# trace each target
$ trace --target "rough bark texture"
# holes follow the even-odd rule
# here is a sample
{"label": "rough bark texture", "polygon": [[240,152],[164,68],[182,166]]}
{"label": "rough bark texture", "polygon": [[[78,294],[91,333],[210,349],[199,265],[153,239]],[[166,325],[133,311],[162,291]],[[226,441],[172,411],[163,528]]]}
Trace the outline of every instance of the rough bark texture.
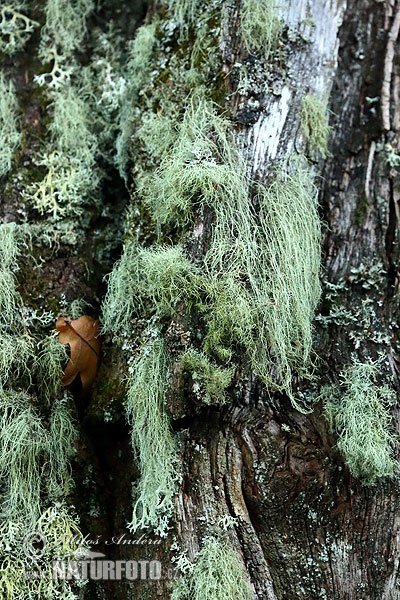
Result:
{"label": "rough bark texture", "polygon": [[[163,564],[163,580],[156,582],[91,583],[86,590],[85,599],[170,598],[174,568],[171,545],[175,539],[193,560],[201,548],[203,536],[227,514],[236,519],[229,538],[243,561],[256,598],[270,600],[318,599],[341,600],[400,600],[398,575],[400,548],[399,490],[398,481],[385,481],[368,488],[352,477],[335,447],[335,438],[323,416],[321,403],[316,404],[312,413],[304,415],[293,409],[287,398],[269,394],[257,378],[247,372],[240,383],[241,395],[223,408],[203,407],[190,416],[179,414],[173,424],[180,441],[183,478],[176,500],[176,517],[170,537],[145,544],[100,546],[110,559],[160,559]],[[396,169],[388,165],[379,144],[390,144],[397,151],[400,122],[399,95],[399,52],[394,39],[400,12],[400,2],[365,0],[290,0],[279,7],[283,20],[297,32],[269,84],[272,93],[233,99],[231,109],[237,124],[238,143],[251,168],[252,176],[267,183],[271,161],[307,151],[300,125],[300,103],[306,92],[328,99],[331,112],[330,156],[324,162],[314,157],[313,168],[320,191],[320,213],[325,222],[323,250],[323,282],[345,282],[334,302],[349,310],[362,306],[362,299],[370,298],[375,315],[347,326],[332,320],[316,324],[315,348],[320,357],[313,382],[298,383],[305,396],[314,396],[325,383],[338,382],[338,374],[350,363],[355,352],[361,359],[386,354],[381,374],[397,378],[398,241],[399,191]],[[138,475],[129,442],[129,432],[120,407],[115,410],[111,424],[103,421],[104,408],[124,393],[124,373],[111,339],[105,349],[102,368],[88,408],[77,407],[81,417],[79,450],[73,471],[77,486],[74,502],[82,520],[83,532],[103,541],[124,533],[131,513],[131,482]],[[55,254],[45,250],[46,265],[40,275],[42,286],[34,285],[48,299],[64,293],[70,300],[82,293],[97,309],[105,288],[102,278],[118,255],[118,245],[101,265],[102,238],[121,237],[121,213],[127,194],[113,172],[114,181],[104,185],[104,211],[92,215],[86,242],[73,252],[61,245]],[[28,151],[34,146],[40,112],[40,99],[30,94],[22,75],[32,67],[28,50],[18,64],[10,62],[20,97],[24,100]],[[240,6],[235,2],[227,9],[220,46],[226,73],[243,58],[235,34]],[[14,198],[3,194],[1,216],[6,222],[16,218]],[[382,271],[379,285],[362,285],[374,264]],[[28,294],[30,280],[38,276],[25,274],[21,292]],[[323,296],[321,316],[329,316],[330,300]],[[209,233],[210,222],[204,222],[204,233]]]}

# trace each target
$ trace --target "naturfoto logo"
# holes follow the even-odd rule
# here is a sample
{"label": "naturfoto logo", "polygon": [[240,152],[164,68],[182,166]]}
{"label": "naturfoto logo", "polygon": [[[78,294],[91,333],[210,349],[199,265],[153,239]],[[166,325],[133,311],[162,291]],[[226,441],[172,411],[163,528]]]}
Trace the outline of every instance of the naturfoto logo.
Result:
{"label": "naturfoto logo", "polygon": [[[55,580],[74,580],[78,581],[93,580],[159,580],[162,576],[162,566],[159,560],[109,560],[104,553],[90,550],[82,544],[91,542],[95,545],[100,543],[100,537],[93,541],[86,538],[72,539],[81,545],[74,552],[66,556],[57,556],[57,548],[54,549],[54,558],[51,563],[52,569],[43,573],[40,569],[40,560],[44,554],[48,545],[45,536],[40,532],[30,532],[24,539],[24,552],[31,563],[30,568],[25,571],[25,577],[35,579],[45,579],[51,577]],[[131,539],[122,535],[113,537],[111,541],[103,541],[104,545],[134,544],[138,545],[146,543],[145,538]]]}

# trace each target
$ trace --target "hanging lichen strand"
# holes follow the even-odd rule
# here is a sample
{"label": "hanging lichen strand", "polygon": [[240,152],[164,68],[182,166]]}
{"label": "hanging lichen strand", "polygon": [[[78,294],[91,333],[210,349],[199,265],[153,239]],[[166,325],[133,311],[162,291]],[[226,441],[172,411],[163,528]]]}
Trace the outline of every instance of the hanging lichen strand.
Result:
{"label": "hanging lichen strand", "polygon": [[18,127],[18,104],[14,87],[11,81],[7,81],[5,75],[0,70],[0,134],[1,138],[0,159],[0,177],[2,177],[10,170],[13,157],[21,141],[21,134]]}
{"label": "hanging lichen strand", "polygon": [[137,488],[132,520],[128,527],[133,531],[153,527],[155,533],[162,536],[166,534],[170,517],[173,510],[173,500],[177,482],[180,478],[179,463],[176,451],[176,442],[170,430],[169,420],[164,410],[164,398],[168,368],[167,357],[162,340],[156,338],[144,348],[139,358],[133,361],[129,368],[130,374],[126,406],[128,420],[131,426],[132,443],[141,473]]}
{"label": "hanging lichen strand", "polygon": [[328,139],[331,128],[328,124],[328,118],[326,104],[317,98],[312,94],[308,94],[302,99],[300,119],[302,130],[309,145],[311,151],[317,152],[324,158],[329,157],[328,144]]}

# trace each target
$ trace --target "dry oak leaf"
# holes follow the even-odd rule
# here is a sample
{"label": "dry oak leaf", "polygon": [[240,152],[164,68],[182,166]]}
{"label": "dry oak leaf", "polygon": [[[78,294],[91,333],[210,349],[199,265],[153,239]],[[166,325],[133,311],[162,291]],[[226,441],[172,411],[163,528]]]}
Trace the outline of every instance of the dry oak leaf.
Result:
{"label": "dry oak leaf", "polygon": [[81,379],[82,387],[82,394],[88,390],[95,379],[100,359],[101,343],[99,336],[99,320],[94,320],[91,316],[84,315],[75,320],[68,317],[58,317],[56,324],[56,328],[59,332],[59,343],[64,344],[69,344],[70,348],[70,359],[64,371],[62,382],[63,387],[71,384],[79,374]]}

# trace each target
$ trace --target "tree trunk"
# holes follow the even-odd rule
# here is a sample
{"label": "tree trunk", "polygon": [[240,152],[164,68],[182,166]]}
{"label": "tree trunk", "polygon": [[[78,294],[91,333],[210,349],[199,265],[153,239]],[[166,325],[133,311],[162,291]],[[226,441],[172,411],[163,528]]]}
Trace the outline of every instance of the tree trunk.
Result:
{"label": "tree trunk", "polygon": [[[11,267],[25,308],[17,313],[36,346],[50,331],[58,315],[101,318],[103,346],[101,365],[89,396],[82,395],[78,376],[69,390],[69,408],[79,432],[71,465],[75,488],[60,499],[75,510],[88,545],[111,560],[162,561],[161,579],[90,581],[80,589],[69,584],[78,598],[171,598],[220,598],[376,600],[400,599],[398,576],[400,545],[399,497],[393,431],[399,431],[399,411],[393,395],[398,388],[398,282],[399,52],[400,2],[393,0],[287,0],[268,13],[271,32],[255,11],[249,32],[244,28],[246,7],[273,8],[272,2],[204,2],[105,3],[95,10],[85,1],[79,42],[58,41],[44,7],[57,6],[56,0],[15,6],[15,11],[29,15],[31,29],[25,47],[3,47],[3,73],[14,82],[18,104],[16,127],[23,130],[19,142],[10,145],[13,158],[2,179],[1,219],[5,223],[15,222],[23,229],[17,268]],[[223,209],[205,200],[206,170],[185,184],[171,172],[172,203],[182,188],[192,204],[173,206],[172,217],[166,216],[169,190],[158,186],[158,197],[143,199],[171,166],[165,161],[182,141],[190,109],[204,95],[218,116],[205,141],[216,154],[209,156],[193,126],[195,144],[179,167],[219,165],[229,153],[223,147],[223,117],[245,163],[252,205],[248,213],[258,229],[263,217],[262,190],[287,185],[279,170],[306,173],[318,188],[319,215],[322,226],[322,294],[314,320],[312,379],[289,361],[290,384],[285,384],[280,352],[272,350],[268,375],[262,376],[248,344],[234,338],[232,322],[222,349],[207,351],[207,337],[217,301],[201,282],[188,300],[186,288],[191,272],[184,273],[166,301],[159,290],[167,280],[162,272],[151,291],[143,292],[132,271],[126,270],[119,281],[103,277],[119,268],[116,261],[139,248],[182,248],[195,277],[204,282],[214,267],[209,254]],[[128,528],[146,464],[159,446],[151,418],[159,419],[159,410],[173,431],[175,486],[167,528],[153,526]],[[0,382],[5,392],[26,390],[45,428],[51,425],[51,404],[44,402],[40,378],[31,359],[30,376],[17,367],[13,379]],[[89,183],[83,183],[87,171],[62,195],[61,171],[81,167],[88,150]],[[197,567],[214,542],[228,552],[214,570]],[[207,388],[207,368],[230,371],[230,380],[215,392]],[[87,115],[77,101],[71,118],[64,102],[71,87],[89,108]],[[150,391],[143,403],[159,402],[154,412],[138,409],[145,383]],[[250,273],[242,271],[236,282],[253,295]],[[317,105],[307,128],[305,98]],[[36,80],[56,63],[58,55],[60,74]],[[303,220],[294,206],[292,227],[302,232]],[[164,122],[163,129],[144,129],[155,115]],[[2,9],[1,34],[14,15]],[[238,578],[237,594],[227,583],[231,569]],[[0,327],[0,335],[17,335],[9,322]],[[346,446],[355,421],[363,431]],[[210,595],[196,587],[201,574],[206,579]],[[41,512],[53,504],[42,488]],[[151,265],[139,275],[153,286]],[[77,139],[76,151],[65,141],[69,130]],[[39,185],[51,171],[54,180],[38,193]],[[11,108],[0,121],[4,140]],[[385,468],[376,457],[385,439]],[[216,197],[226,181],[211,182]],[[329,108],[330,131],[323,122],[325,106]],[[240,240],[240,228],[229,222],[235,239]],[[158,339],[165,350],[165,354],[153,354]],[[156,366],[166,374],[162,385],[157,379]],[[182,359],[189,348],[195,367]],[[160,480],[168,469],[159,457]],[[376,433],[372,459],[367,445]],[[0,282],[0,305],[8,318]],[[373,412],[361,414],[370,398]],[[64,394],[56,385],[52,402]],[[67,131],[57,129],[57,113]],[[141,43],[126,46],[143,32]],[[267,249],[257,248],[260,264]],[[26,598],[15,591],[6,598]],[[36,532],[36,520],[25,527]],[[6,496],[7,472],[2,468]],[[329,132],[329,152],[323,145]],[[46,453],[40,456],[46,473]],[[72,302],[83,299],[82,309]]]}

